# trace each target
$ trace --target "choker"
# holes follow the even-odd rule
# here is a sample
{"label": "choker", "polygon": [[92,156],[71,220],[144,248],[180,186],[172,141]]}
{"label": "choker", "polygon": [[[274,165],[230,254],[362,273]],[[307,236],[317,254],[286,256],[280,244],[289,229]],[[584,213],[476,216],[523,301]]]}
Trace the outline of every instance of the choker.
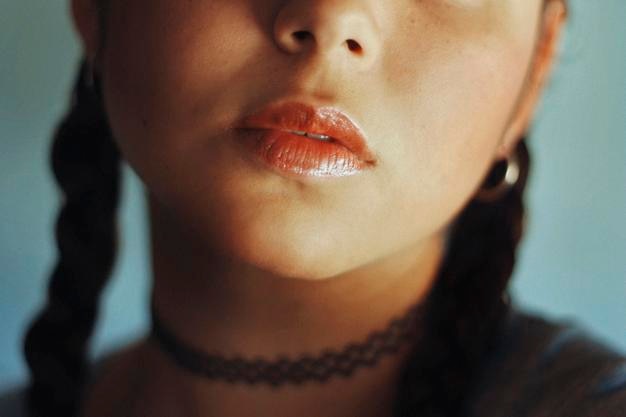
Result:
{"label": "choker", "polygon": [[403,316],[391,319],[385,329],[371,332],[363,341],[346,344],[341,350],[325,349],[315,356],[308,354],[302,354],[295,358],[280,355],[274,360],[257,357],[250,359],[239,356],[227,357],[207,353],[193,347],[181,340],[163,323],[156,310],[154,303],[151,303],[151,326],[149,339],[155,342],[178,366],[191,373],[212,380],[220,380],[232,383],[245,383],[250,384],[265,383],[275,387],[289,383],[299,385],[308,381],[324,382],[333,376],[350,377],[358,368],[375,366],[383,356],[395,353],[404,343],[414,339],[417,333],[418,322],[424,315],[424,303],[420,302],[413,306]]}

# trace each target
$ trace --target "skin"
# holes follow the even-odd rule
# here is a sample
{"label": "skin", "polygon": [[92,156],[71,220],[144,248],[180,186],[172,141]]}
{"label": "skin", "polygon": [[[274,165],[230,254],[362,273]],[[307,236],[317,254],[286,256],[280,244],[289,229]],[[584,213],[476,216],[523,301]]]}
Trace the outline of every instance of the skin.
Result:
{"label": "skin", "polygon": [[[561,1],[521,0],[193,0],[107,0],[107,15],[100,15],[93,0],[71,0],[74,21],[85,51],[102,77],[105,104],[115,138],[123,156],[145,185],[149,211],[155,302],[162,316],[183,340],[206,351],[255,356],[297,355],[360,340],[426,296],[442,259],[448,226],[475,194],[494,161],[508,156],[528,126],[553,62],[566,11]],[[389,415],[395,392],[394,383],[406,359],[406,350],[347,380],[277,390],[230,385],[196,379],[172,366],[159,351],[142,339],[118,352],[90,391],[84,415],[164,416]],[[248,163],[237,149],[228,125],[271,100],[288,97],[319,105],[332,105],[351,115],[365,132],[378,160],[375,168],[354,176],[328,180],[289,179]],[[309,30],[313,36],[300,41],[289,36],[296,30]],[[356,40],[361,50],[347,48],[346,39]]]}

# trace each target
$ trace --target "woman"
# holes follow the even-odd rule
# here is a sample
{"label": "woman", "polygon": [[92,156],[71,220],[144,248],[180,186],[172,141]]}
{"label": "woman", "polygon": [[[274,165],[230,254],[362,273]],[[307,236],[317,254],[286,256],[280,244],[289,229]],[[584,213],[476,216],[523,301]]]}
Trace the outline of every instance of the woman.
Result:
{"label": "woman", "polygon": [[[132,416],[573,416],[626,416],[625,357],[567,328],[515,310],[506,292],[524,225],[523,194],[530,161],[524,138],[553,61],[567,9],[562,0],[371,0],[207,0],[72,0],[72,11],[86,56],[70,113],[58,129],[53,150],[54,172],[66,195],[57,230],[61,257],[52,277],[48,303],[28,332],[24,345],[33,380],[24,401],[31,415]],[[152,332],[90,368],[84,353],[97,313],[98,299],[114,260],[119,167],[125,160],[145,183],[149,208],[153,273]]]}

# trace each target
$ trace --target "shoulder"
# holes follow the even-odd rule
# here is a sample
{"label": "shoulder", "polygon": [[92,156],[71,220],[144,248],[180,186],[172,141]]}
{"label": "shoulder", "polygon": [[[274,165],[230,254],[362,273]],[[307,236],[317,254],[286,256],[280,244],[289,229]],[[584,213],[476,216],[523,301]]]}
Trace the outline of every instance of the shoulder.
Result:
{"label": "shoulder", "polygon": [[5,417],[24,417],[27,415],[24,403],[26,396],[26,388],[21,386],[17,386],[5,391],[0,392],[0,416]]}
{"label": "shoulder", "polygon": [[514,308],[505,322],[495,347],[478,376],[474,391],[471,395],[470,416],[499,417],[626,417],[626,356],[615,348],[604,343],[579,323],[570,319],[550,320],[536,314]]}

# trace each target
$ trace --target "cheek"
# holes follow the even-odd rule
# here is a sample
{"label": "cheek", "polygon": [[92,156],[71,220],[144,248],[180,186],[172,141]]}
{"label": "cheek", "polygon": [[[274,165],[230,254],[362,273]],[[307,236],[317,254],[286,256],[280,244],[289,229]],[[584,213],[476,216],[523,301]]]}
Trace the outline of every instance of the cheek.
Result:
{"label": "cheek", "polygon": [[409,66],[406,59],[390,58],[390,64],[404,61],[403,67],[390,67],[389,71],[396,75],[382,90],[395,91],[394,100],[386,107],[396,111],[385,116],[387,120],[399,120],[398,127],[391,141],[403,145],[390,149],[387,159],[401,162],[388,172],[390,200],[403,202],[406,216],[427,215],[429,224],[419,219],[414,224],[440,228],[452,219],[473,195],[491,166],[497,147],[510,120],[523,84],[532,49],[530,41],[514,49],[509,42],[495,40],[490,43],[439,45],[432,46],[427,50],[417,51],[412,59],[420,63]]}
{"label": "cheek", "polygon": [[[199,145],[198,138],[212,135],[231,118],[236,103],[241,101],[241,89],[233,90],[224,86],[239,84],[248,78],[243,71],[251,66],[247,61],[253,57],[260,37],[250,31],[252,15],[238,2],[216,0],[205,2],[173,2],[169,0],[154,0],[148,1],[119,2],[111,11],[109,36],[107,42],[105,65],[106,102],[112,128],[125,157],[139,173],[159,169],[150,163],[159,160],[159,156],[168,154],[175,155]],[[247,33],[248,36],[232,36],[233,33]]]}

